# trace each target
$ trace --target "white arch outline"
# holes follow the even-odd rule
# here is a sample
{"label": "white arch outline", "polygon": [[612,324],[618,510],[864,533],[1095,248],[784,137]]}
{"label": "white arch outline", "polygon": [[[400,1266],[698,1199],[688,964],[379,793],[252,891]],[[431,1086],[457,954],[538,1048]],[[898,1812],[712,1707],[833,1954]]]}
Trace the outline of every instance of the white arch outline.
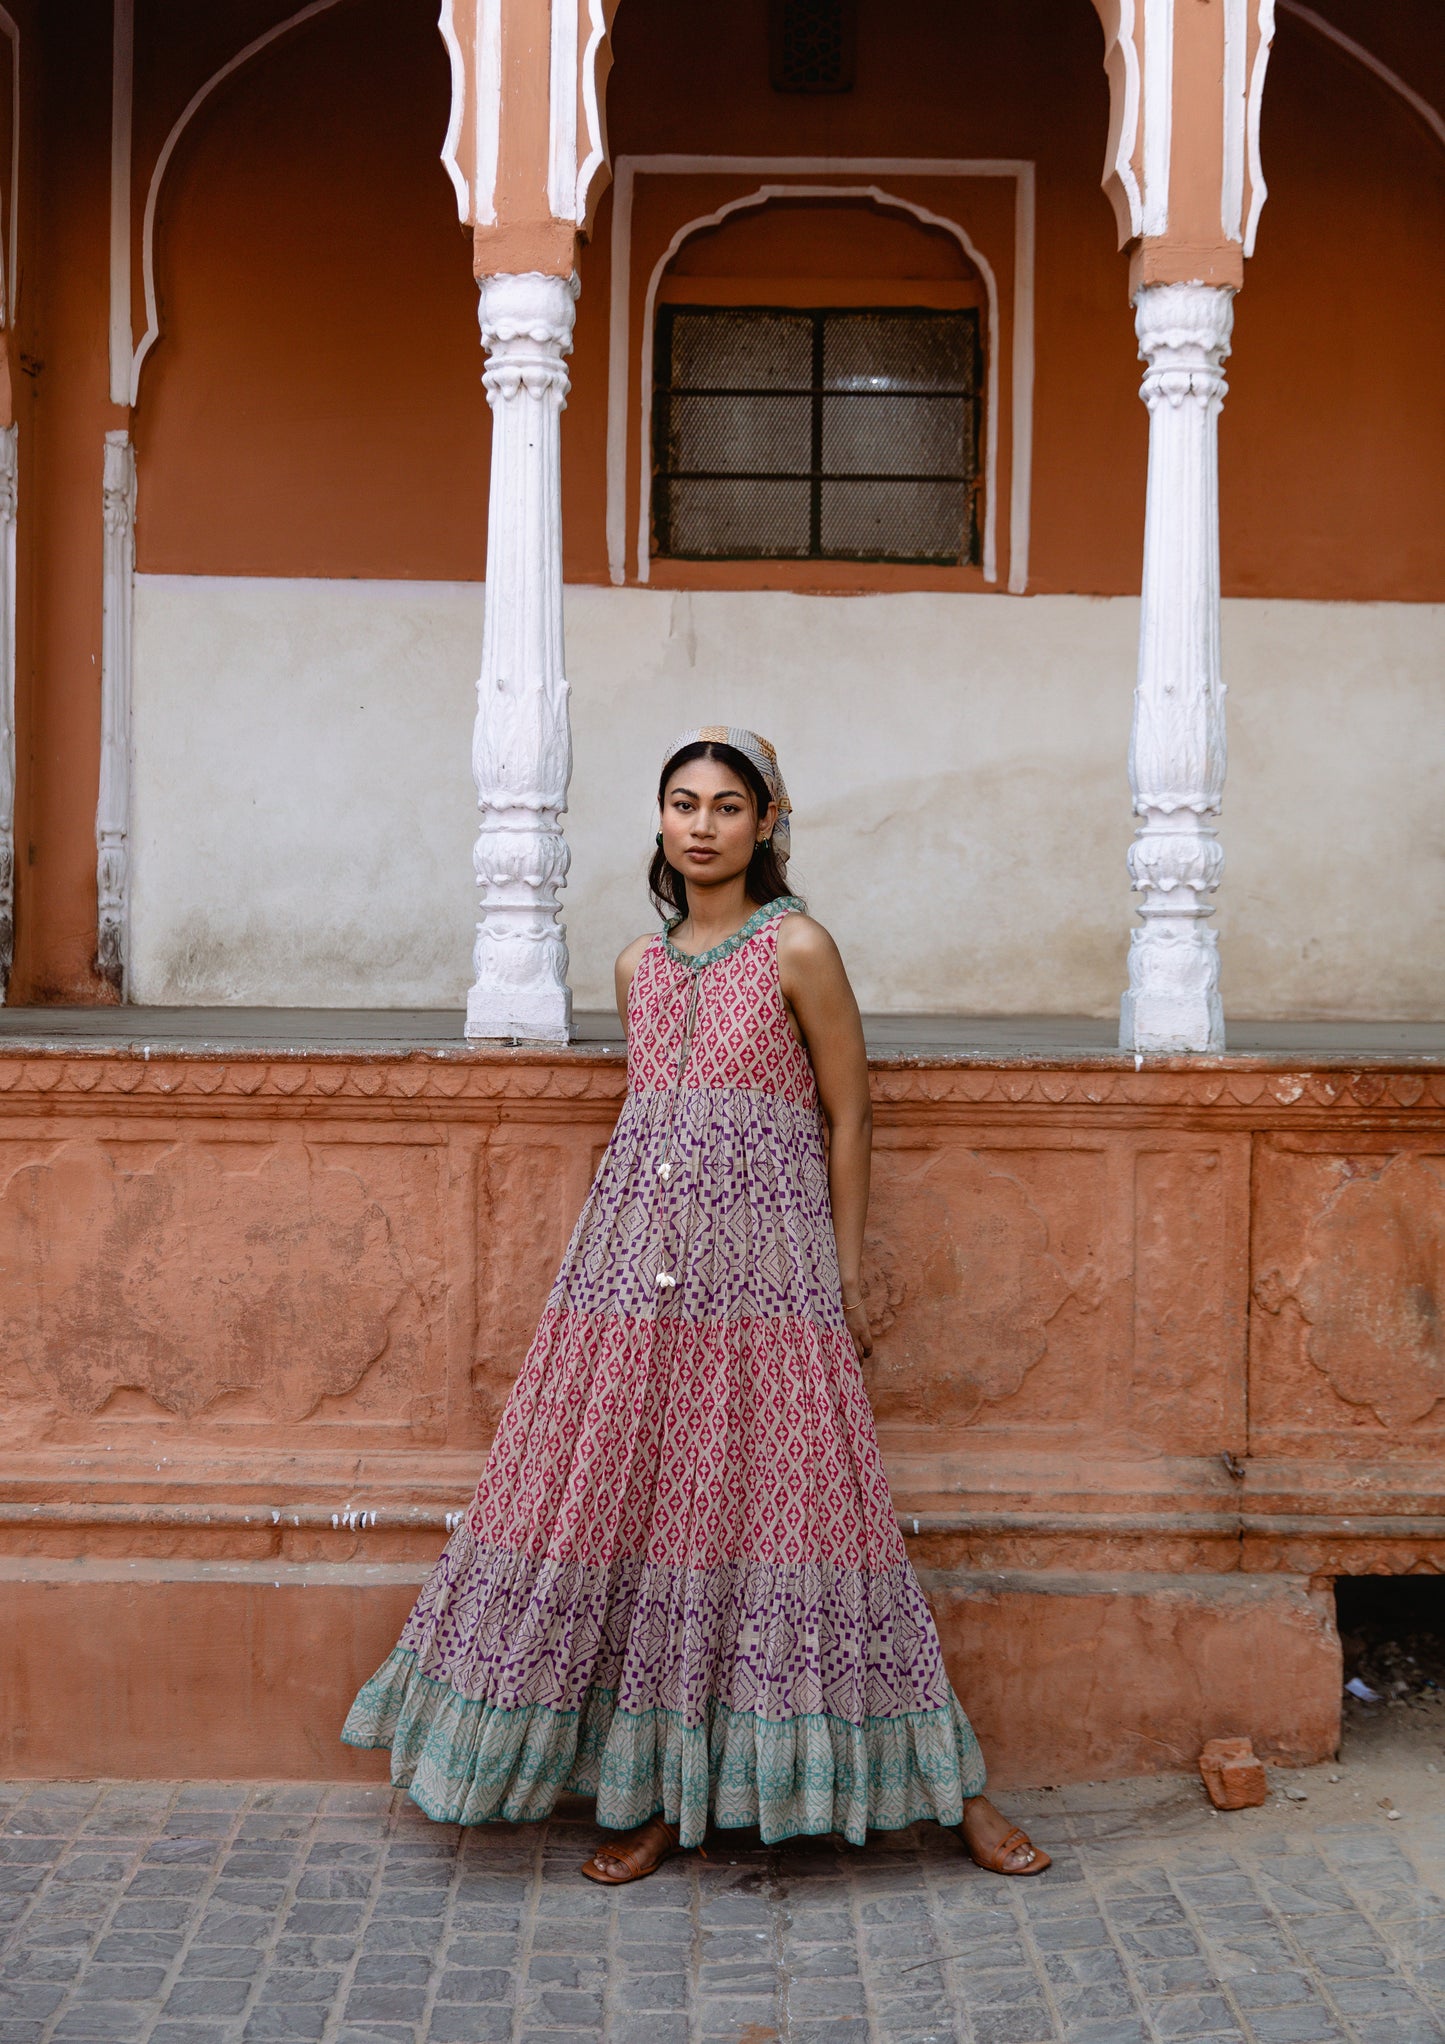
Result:
{"label": "white arch outline", "polygon": [[339,4],[339,0],[310,0],[308,4],[260,35],[238,52],[199,87],[169,131],[152,172],[144,214],[142,234],[142,263],[146,328],[132,356],[128,403],[136,404],[141,368],[160,333],[155,283],[154,242],[158,197],[168,166],[179,139],[201,106],[219,85],[267,47],[300,25]]}
{"label": "white arch outline", "polygon": [[1378,78],[1422,119],[1438,141],[1445,147],[1445,117],[1398,74],[1370,51],[1300,0],[1275,0],[1279,10],[1294,16]]}
{"label": "white arch outline", "polygon": [[1111,154],[1107,149],[1103,184],[1107,193],[1111,180],[1116,180],[1128,214],[1129,234],[1120,234],[1120,246],[1143,230],[1143,195],[1132,163],[1139,141],[1141,81],[1136,32],[1135,0],[1118,0],[1118,13],[1112,27],[1095,0],[1106,38],[1102,64],[1110,86],[1111,134],[1116,113],[1119,125]]}
{"label": "white arch outline", "polygon": [[586,220],[592,183],[606,161],[605,121],[598,91],[597,69],[601,47],[609,34],[602,0],[588,0],[588,40],[582,56],[583,112],[586,126],[587,154],[576,174],[573,217],[580,227]]}
{"label": "white arch outline", "polygon": [[[641,339],[640,423],[642,439],[642,479],[649,473],[652,402],[652,367],[656,293],[666,268],[686,241],[741,211],[760,209],[778,199],[857,198],[910,214],[925,225],[937,226],[952,234],[983,278],[988,299],[987,389],[985,427],[985,507],[982,564],[985,582],[997,582],[997,530],[998,360],[999,320],[997,280],[993,269],[961,224],[872,184],[855,186],[769,183],[729,201],[708,215],[699,216],[680,227],[652,270],[645,297]],[[645,484],[641,490],[637,546],[637,580],[645,585],[650,579],[650,500]]]}
{"label": "white arch outline", "polygon": [[1249,186],[1249,204],[1241,232],[1243,254],[1247,258],[1254,254],[1260,217],[1268,195],[1268,188],[1263,172],[1261,150],[1261,123],[1265,76],[1276,33],[1275,0],[1258,0],[1258,39],[1249,81],[1245,113],[1246,156]]}

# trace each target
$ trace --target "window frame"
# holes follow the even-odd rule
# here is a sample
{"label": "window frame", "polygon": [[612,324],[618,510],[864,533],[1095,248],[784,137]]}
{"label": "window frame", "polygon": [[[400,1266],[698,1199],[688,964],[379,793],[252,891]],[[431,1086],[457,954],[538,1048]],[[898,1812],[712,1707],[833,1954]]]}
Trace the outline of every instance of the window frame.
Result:
{"label": "window frame", "polygon": [[[649,498],[650,560],[662,562],[912,567],[947,570],[978,569],[982,563],[982,519],[985,352],[980,307],[927,304],[868,304],[729,303],[670,299],[657,305],[653,341]],[[961,402],[972,407],[972,473],[920,475],[909,472],[825,472],[822,467],[823,409],[828,399],[881,396]],[[825,322],[832,317],[964,319],[971,329],[973,365],[972,388],[888,392],[827,389],[823,380]],[[670,469],[658,458],[670,432],[670,406],[674,397],[808,397],[811,405],[810,468],[805,471],[699,471]],[[812,382],[808,390],[674,385],[672,381],[673,328],[678,315],[740,316],[749,314],[795,317],[812,323]],[[823,487],[830,482],[893,484],[957,483],[966,486],[966,507],[959,552],[951,555],[824,551],[821,542]],[[806,482],[809,487],[809,546],[806,552],[737,551],[685,552],[671,549],[667,484],[682,481]]]}

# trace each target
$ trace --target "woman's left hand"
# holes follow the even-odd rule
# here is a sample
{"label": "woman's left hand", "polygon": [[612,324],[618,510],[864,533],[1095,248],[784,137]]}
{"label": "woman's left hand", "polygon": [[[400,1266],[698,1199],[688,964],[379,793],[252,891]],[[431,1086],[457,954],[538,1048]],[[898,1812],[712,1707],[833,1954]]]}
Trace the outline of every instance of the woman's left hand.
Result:
{"label": "woman's left hand", "polygon": [[844,1304],[845,1320],[860,1361],[868,1358],[872,1352],[871,1330],[865,1305],[861,1300],[853,1306]]}

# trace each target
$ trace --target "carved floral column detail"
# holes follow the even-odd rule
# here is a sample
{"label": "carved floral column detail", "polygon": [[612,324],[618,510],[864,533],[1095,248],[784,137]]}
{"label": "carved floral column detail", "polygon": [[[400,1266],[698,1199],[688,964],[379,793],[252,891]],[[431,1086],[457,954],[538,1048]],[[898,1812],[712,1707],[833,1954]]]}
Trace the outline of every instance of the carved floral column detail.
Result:
{"label": "carved floral column detail", "polygon": [[480,323],[487,360],[483,378],[493,416],[484,639],[472,762],[482,818],[473,856],[482,901],[465,1029],[468,1037],[564,1041],[570,1032],[571,1002],[558,898],[570,861],[561,825],[572,765],[563,643],[560,472],[560,416],[570,384],[563,359],[571,347],[577,280],[538,273],[491,275],[481,281]]}
{"label": "carved floral column detail", "polygon": [[96,824],[98,905],[97,969],[123,999],[126,989],[129,858],[131,705],[136,489],[135,451],[126,431],[110,431],[105,436],[103,487],[104,532],[101,685],[101,762]]}
{"label": "carved floral column detail", "polygon": [[13,961],[14,939],[16,744],[15,736],[16,536],[18,462],[18,426],[0,429],[0,1004],[5,1000]]}
{"label": "carved floral column detail", "polygon": [[1213,825],[1221,807],[1226,765],[1223,681],[1221,677],[1217,449],[1217,421],[1227,387],[1222,371],[1233,323],[1231,288],[1172,282],[1144,289],[1136,297],[1136,326],[1146,371],[1140,392],[1150,414],[1149,449],[1139,659],[1129,765],[1134,812],[1142,819],[1128,861],[1144,925],[1131,936],[1128,989],[1121,1003],[1121,1044],[1141,1054],[1216,1050],[1224,1046],[1217,938],[1207,923],[1224,856]]}

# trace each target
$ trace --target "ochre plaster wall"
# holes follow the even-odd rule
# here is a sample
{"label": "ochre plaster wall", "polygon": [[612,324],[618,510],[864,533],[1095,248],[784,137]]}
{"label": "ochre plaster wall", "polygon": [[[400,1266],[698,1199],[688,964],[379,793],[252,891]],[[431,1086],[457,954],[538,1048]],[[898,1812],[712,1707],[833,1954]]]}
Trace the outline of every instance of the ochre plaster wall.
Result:
{"label": "ochre plaster wall", "polygon": [[[578,1006],[610,1006],[614,953],[651,920],[642,883],[661,751],[679,728],[724,717],[754,722],[780,746],[796,808],[794,879],[842,944],[866,1008],[898,1011],[1116,1013],[1132,907],[1124,861],[1131,828],[1125,764],[1138,613],[1136,600],[911,593],[836,599],[776,592],[617,590],[580,585],[565,592],[575,767],[566,827],[573,857],[564,903]],[[147,1002],[459,1006],[471,975],[475,801],[469,766],[483,590],[472,585],[141,576],[137,590],[133,951],[136,996]],[[1445,606],[1226,602],[1223,628],[1232,728],[1220,907],[1226,1011],[1237,1017],[1432,1017],[1445,1012],[1445,909],[1435,808],[1445,765]]]}

